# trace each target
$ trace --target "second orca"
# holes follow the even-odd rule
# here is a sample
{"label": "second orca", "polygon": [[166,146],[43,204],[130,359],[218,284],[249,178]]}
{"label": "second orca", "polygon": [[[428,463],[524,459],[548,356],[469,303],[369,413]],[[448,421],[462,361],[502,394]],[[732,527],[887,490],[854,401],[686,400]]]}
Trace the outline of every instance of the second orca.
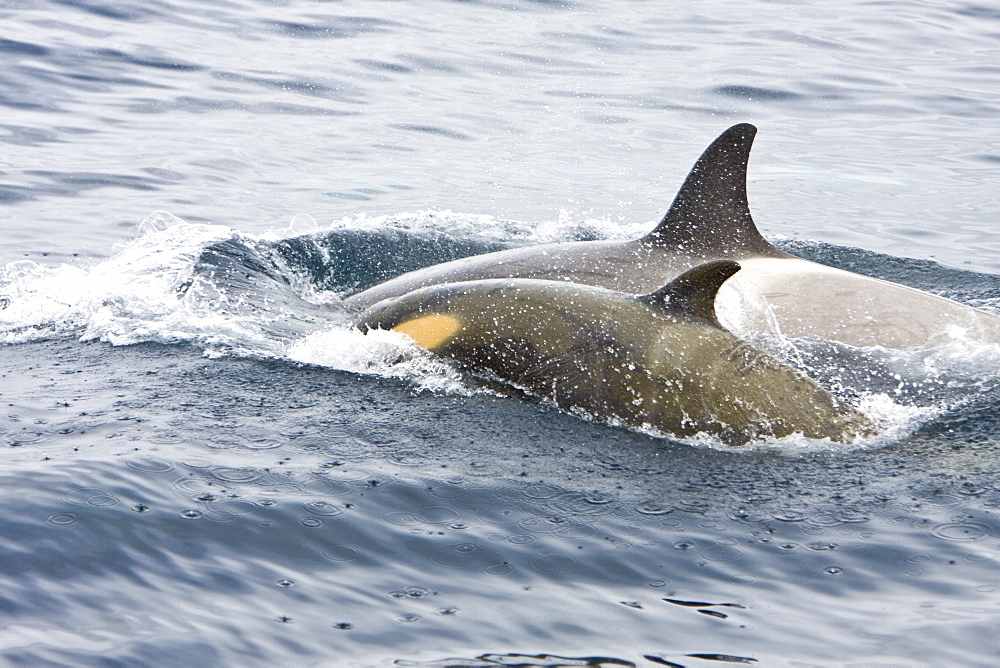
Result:
{"label": "second orca", "polygon": [[739,293],[740,312],[735,315],[741,330],[778,333],[792,337],[817,337],[858,347],[927,348],[943,344],[957,336],[988,343],[1000,343],[1000,317],[926,292],[804,260],[777,249],[760,234],[749,210],[746,188],[747,165],[756,127],[743,123],[727,129],[702,154],[690,172],[663,220],[645,237],[628,241],[567,242],[506,250],[452,261],[407,273],[344,299],[347,307],[359,310],[425,286],[461,281],[502,278],[536,278],[580,283],[633,294],[643,294],[654,290],[694,266],[710,260],[725,259],[738,261],[743,270],[728,283]]}

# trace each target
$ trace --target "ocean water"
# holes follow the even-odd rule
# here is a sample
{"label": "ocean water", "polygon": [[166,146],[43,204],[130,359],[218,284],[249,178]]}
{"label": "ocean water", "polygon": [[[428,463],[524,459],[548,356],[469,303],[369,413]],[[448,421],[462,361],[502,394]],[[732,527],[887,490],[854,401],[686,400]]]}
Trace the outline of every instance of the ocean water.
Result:
{"label": "ocean water", "polygon": [[847,349],[814,341],[779,341],[775,350],[856,401],[882,428],[880,436],[849,446],[792,439],[732,449],[706,439],[683,442],[596,424],[485,385],[396,338],[354,334],[338,304],[341,296],[408,270],[458,257],[541,242],[635,238],[658,221],[699,152],[724,128],[743,121],[760,128],[750,165],[749,203],[765,236],[797,256],[916,287],[999,313],[1000,11],[978,2],[851,1],[835,7],[788,2],[405,2],[12,0],[0,7],[0,663],[13,666],[720,666],[994,666],[1000,657],[1000,349],[967,342],[921,353]]}

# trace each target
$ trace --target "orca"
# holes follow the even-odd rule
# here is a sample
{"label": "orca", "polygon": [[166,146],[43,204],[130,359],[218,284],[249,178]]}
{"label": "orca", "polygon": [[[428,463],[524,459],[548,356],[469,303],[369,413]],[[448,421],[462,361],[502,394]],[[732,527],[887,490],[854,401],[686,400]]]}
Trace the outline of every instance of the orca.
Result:
{"label": "orca", "polygon": [[360,315],[354,325],[363,332],[377,329],[397,331],[412,338],[421,347],[454,360],[474,372],[488,374],[529,393],[552,400],[559,408],[605,422],[681,437],[709,434],[732,446],[756,440],[796,435],[845,442],[873,433],[873,424],[854,408],[820,387],[815,381],[737,338],[719,323],[714,309],[717,291],[740,267],[731,260],[715,260],[696,266],[656,291],[640,296],[579,284],[537,279],[487,279],[425,287],[375,304]]}
{"label": "orca", "polygon": [[726,304],[737,303],[734,311],[723,309],[723,321],[744,336],[757,332],[777,333],[790,337],[817,337],[858,347],[931,348],[958,337],[1000,344],[1000,318],[957,302],[911,288],[808,261],[777,249],[760,234],[749,209],[746,187],[747,166],[756,128],[743,122],[726,130],[705,150],[691,170],[662,221],[645,237],[627,241],[566,242],[505,250],[457,260],[410,272],[345,298],[347,308],[359,310],[425,286],[462,281],[501,278],[530,278],[574,282],[634,294],[648,293],[696,265],[719,258],[738,261],[743,269],[726,285],[735,291],[721,300]]}

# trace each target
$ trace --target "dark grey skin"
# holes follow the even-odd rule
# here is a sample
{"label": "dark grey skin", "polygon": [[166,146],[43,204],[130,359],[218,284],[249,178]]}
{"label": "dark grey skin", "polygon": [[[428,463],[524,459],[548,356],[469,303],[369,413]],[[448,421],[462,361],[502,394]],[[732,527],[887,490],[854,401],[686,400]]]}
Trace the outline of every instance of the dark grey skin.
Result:
{"label": "dark grey skin", "polygon": [[759,439],[798,435],[847,443],[874,430],[867,418],[820,387],[813,380],[742,341],[720,325],[713,309],[718,288],[740,268],[736,262],[719,260],[695,267],[655,292],[638,297],[591,286],[530,279],[491,279],[427,287],[378,303],[364,312],[355,325],[363,331],[382,329],[399,331],[434,353],[448,357],[475,372],[488,373],[523,390],[552,400],[559,408],[606,422],[682,437],[706,432],[733,446]]}
{"label": "dark grey skin", "polygon": [[690,172],[665,217],[651,233],[637,240],[560,243],[508,250],[448,262],[411,272],[346,298],[348,308],[362,310],[378,302],[426,286],[463,281],[499,278],[535,278],[586,284],[632,294],[648,293],[696,265],[715,259],[737,260],[743,268],[726,286],[733,289],[739,306],[731,321],[740,323],[741,331],[778,333],[793,337],[814,336],[859,347],[926,348],[943,344],[955,338],[968,338],[979,342],[1000,343],[1000,318],[950,300],[899,285],[810,262],[778,250],[760,235],[748,206],[746,190],[747,161],[757,128],[746,123],[730,127],[705,150]]}

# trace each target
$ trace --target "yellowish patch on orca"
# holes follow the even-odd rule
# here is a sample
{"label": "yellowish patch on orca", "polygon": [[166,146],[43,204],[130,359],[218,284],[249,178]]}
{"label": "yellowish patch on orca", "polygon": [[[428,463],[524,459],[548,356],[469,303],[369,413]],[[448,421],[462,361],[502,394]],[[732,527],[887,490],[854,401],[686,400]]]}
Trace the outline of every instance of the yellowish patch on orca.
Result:
{"label": "yellowish patch on orca", "polygon": [[420,346],[431,351],[443,344],[462,328],[462,323],[457,319],[449,315],[435,314],[420,317],[406,321],[392,328],[392,330],[408,335]]}

